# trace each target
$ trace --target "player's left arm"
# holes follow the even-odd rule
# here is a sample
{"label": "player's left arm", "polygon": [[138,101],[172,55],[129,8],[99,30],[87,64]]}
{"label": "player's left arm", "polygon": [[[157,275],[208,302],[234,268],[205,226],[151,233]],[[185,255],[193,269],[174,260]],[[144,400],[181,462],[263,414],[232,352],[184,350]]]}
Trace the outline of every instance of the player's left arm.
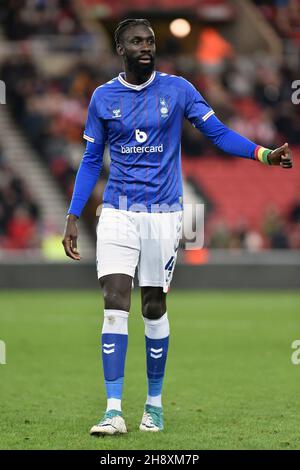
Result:
{"label": "player's left arm", "polygon": [[290,149],[288,143],[286,143],[280,147],[274,150],[266,148],[255,143],[231,129],[221,122],[215,115],[211,115],[208,119],[203,122],[199,123],[196,127],[205,135],[217,146],[226,153],[246,158],[257,160],[265,164],[275,166],[280,166],[285,169],[292,168],[293,163],[291,150]]}
{"label": "player's left arm", "polygon": [[292,168],[292,155],[287,143],[274,150],[266,148],[251,141],[233,130],[229,128],[216,117],[213,110],[196,88],[189,82],[181,77],[178,82],[185,92],[181,95],[185,97],[184,106],[184,117],[190,121],[195,127],[207,137],[219,148],[228,154],[259,161],[268,165],[280,166],[283,168]]}

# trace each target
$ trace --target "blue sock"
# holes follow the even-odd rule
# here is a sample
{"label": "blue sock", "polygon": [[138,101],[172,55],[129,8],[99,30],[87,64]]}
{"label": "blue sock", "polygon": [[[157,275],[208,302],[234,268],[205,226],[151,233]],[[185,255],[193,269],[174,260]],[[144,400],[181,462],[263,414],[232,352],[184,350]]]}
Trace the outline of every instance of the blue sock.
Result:
{"label": "blue sock", "polygon": [[107,400],[107,411],[113,409],[121,412],[121,405],[124,377],[125,363],[128,340],[128,312],[117,310],[106,310],[104,312],[104,320],[102,332],[102,354],[103,368],[106,388]]}
{"label": "blue sock", "polygon": [[165,368],[168,350],[169,340],[169,322],[166,312],[159,320],[149,320],[144,317],[145,325],[146,353],[147,367],[148,393],[146,403],[147,404],[160,407],[162,406],[161,396],[162,392],[163,381],[165,373]]}

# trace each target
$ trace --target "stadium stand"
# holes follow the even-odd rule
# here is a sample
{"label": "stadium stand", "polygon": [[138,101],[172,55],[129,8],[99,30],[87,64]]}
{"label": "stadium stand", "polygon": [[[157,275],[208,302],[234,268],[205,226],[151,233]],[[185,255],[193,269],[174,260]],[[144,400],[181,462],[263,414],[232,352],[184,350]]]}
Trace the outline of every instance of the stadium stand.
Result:
{"label": "stadium stand", "polygon": [[79,0],[81,4],[93,10],[99,10],[103,13],[122,16],[129,10],[142,13],[143,12],[149,13],[149,11],[163,12],[167,11],[168,12],[184,11],[189,14],[190,13],[196,14],[201,20],[226,21],[232,18],[234,13],[234,9],[228,0],[131,0],[129,5],[121,0]]}
{"label": "stadium stand", "polygon": [[[290,215],[298,195],[300,186],[300,175],[295,171],[290,173],[283,179],[280,169],[261,167],[254,162],[242,161],[235,159],[230,162],[212,155],[201,159],[201,164],[195,165],[194,160],[184,159],[183,164],[185,175],[196,184],[200,186],[201,190],[210,201],[215,209],[207,222],[206,240],[209,246],[215,230],[221,222],[226,223],[227,229],[233,233],[242,221],[247,231],[255,232],[263,235],[263,247],[268,248],[279,248],[272,238],[273,233],[264,233],[263,226],[269,212],[274,206],[279,217],[283,218],[285,225],[285,229],[287,240],[291,235],[294,239],[298,223],[296,217],[293,225]],[[286,248],[296,243],[287,241]],[[224,248],[229,243],[226,239]]]}
{"label": "stadium stand", "polygon": [[[206,222],[206,244],[210,247],[226,248],[231,247],[252,249],[271,248],[299,248],[299,224],[290,222],[289,214],[299,193],[300,181],[296,168],[283,176],[280,169],[266,168],[244,160],[221,155],[193,129],[186,127],[183,137],[183,167],[185,176],[197,186],[205,200],[209,200],[213,208],[208,214]],[[292,147],[296,166],[300,153],[300,124],[299,107],[293,104],[291,98],[291,83],[297,79],[298,49],[295,50],[296,60],[291,61],[285,56],[281,64],[262,52],[258,55],[244,56],[229,48],[223,40],[222,49],[225,54],[220,56],[217,64],[213,53],[214,67],[211,62],[209,47],[203,51],[206,42],[202,43],[202,54],[198,55],[198,60],[205,58],[205,64],[201,63],[201,71],[195,81],[222,120],[238,132],[267,147],[274,148],[287,140]],[[276,213],[276,223],[272,232],[264,230],[271,209]]]}
{"label": "stadium stand", "polygon": [[[8,38],[16,42],[21,53],[16,60],[13,54],[2,61],[1,75],[6,83],[11,112],[45,166],[58,183],[68,202],[71,195],[77,168],[83,152],[82,132],[88,103],[93,89],[119,73],[119,63],[108,45],[112,43],[108,36],[99,42],[106,48],[100,63],[82,54],[71,55],[74,50],[64,50],[63,59],[58,61],[54,51],[48,50],[47,61],[43,61],[28,39],[49,36],[80,38],[75,44],[79,51],[89,35],[89,27],[79,19],[77,5],[85,5],[92,9],[100,5],[98,0],[82,0],[74,2],[54,0],[50,6],[41,0],[32,15],[33,3],[23,1],[11,2],[4,31]],[[183,76],[194,83],[214,109],[219,118],[239,132],[262,145],[273,148],[287,141],[292,145],[296,159],[300,153],[300,125],[299,108],[291,103],[291,82],[297,78],[296,62],[289,55],[280,63],[265,50],[249,54],[241,54],[230,40],[230,34],[217,27],[217,17],[210,24],[209,10],[219,13],[219,20],[234,22],[234,9],[228,1],[197,2],[203,23],[192,54],[186,55],[171,42],[165,43],[156,68]],[[279,169],[265,168],[256,163],[222,155],[201,134],[185,124],[182,138],[184,174],[209,205],[206,243],[208,247],[257,249],[275,247],[300,247],[298,240],[299,223],[289,216],[297,205],[300,181],[295,168],[283,176]],[[107,175],[106,168],[85,211],[85,219],[93,232],[95,223],[94,215],[101,198]],[[276,228],[278,236],[265,229],[272,209],[277,218]],[[124,8],[124,2],[101,2],[110,4],[112,15]],[[140,2],[131,2],[131,9],[140,7]],[[186,8],[191,8],[196,2],[186,2]],[[170,3],[165,0],[159,3],[165,7]],[[211,41],[215,44],[212,58]],[[5,13],[0,10],[3,19]]]}
{"label": "stadium stand", "polygon": [[299,0],[254,0],[254,2],[259,8],[264,16],[276,29],[283,38],[289,38],[299,46],[300,44],[300,4]]}
{"label": "stadium stand", "polygon": [[[55,77],[48,77],[39,71],[32,57],[29,55],[16,63],[10,58],[2,64],[2,75],[7,85],[7,92],[11,110],[20,127],[35,149],[60,186],[66,197],[66,201],[70,201],[77,168],[83,153],[84,146],[82,134],[89,97],[99,82],[95,80],[93,71],[79,63],[67,70],[61,76],[58,72]],[[99,203],[99,198],[87,208],[92,218]],[[100,180],[99,185],[96,189],[97,193],[103,192],[105,177],[105,169]],[[27,86],[23,87],[25,79]]]}
{"label": "stadium stand", "polygon": [[7,163],[3,152],[0,147],[0,249],[12,250],[33,249],[41,247],[41,214],[39,206],[32,196],[28,188],[21,177],[15,174],[11,167]]}
{"label": "stadium stand", "polygon": [[74,1],[66,0],[54,0],[50,1],[44,0],[39,0],[35,2],[31,2],[26,0],[9,0],[0,7],[1,22],[4,26],[4,30],[7,37],[12,40],[23,40],[38,35],[81,35],[87,33],[77,13]]}

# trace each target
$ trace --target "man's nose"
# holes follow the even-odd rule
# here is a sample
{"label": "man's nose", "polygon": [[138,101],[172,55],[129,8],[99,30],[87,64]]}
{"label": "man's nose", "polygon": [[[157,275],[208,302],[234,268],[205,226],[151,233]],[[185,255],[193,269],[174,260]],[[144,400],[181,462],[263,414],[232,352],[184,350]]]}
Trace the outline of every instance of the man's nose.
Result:
{"label": "man's nose", "polygon": [[151,48],[148,42],[149,41],[143,41],[142,45],[141,47],[142,51],[151,51]]}

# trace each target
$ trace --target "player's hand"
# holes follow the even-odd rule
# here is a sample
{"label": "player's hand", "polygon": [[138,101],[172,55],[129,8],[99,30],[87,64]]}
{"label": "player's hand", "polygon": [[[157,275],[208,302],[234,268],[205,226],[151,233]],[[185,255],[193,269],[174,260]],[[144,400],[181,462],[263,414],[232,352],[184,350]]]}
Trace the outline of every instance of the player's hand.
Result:
{"label": "player's hand", "polygon": [[66,255],[71,258],[79,261],[81,258],[77,248],[78,229],[77,228],[77,218],[75,215],[69,214],[67,217],[64,233],[64,237],[62,241]]}
{"label": "player's hand", "polygon": [[268,159],[270,164],[280,166],[285,169],[290,168],[293,166],[292,155],[287,142],[284,145],[274,150],[268,155]]}

